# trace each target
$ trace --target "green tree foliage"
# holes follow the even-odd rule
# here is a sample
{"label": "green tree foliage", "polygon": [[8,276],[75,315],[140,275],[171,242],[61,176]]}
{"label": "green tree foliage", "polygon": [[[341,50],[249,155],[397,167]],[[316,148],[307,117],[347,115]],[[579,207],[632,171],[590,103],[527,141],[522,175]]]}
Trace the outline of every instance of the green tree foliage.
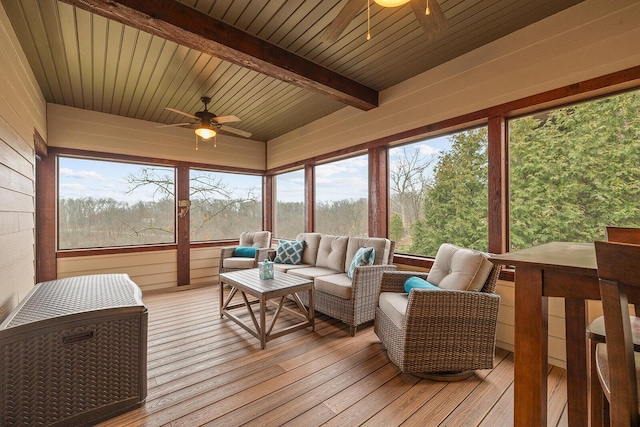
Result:
{"label": "green tree foliage", "polygon": [[390,220],[390,239],[396,241],[394,242],[399,242],[404,236],[404,232],[405,232],[402,219],[400,215],[394,214]]}
{"label": "green tree foliage", "polygon": [[[554,241],[587,242],[604,238],[605,225],[640,226],[640,92],[631,92],[552,111],[546,114],[511,120],[509,129],[510,221],[511,250],[515,250]],[[451,136],[452,148],[438,158],[433,188],[427,191],[424,207],[424,219],[416,223],[412,230],[413,243],[411,249],[413,253],[434,255],[441,243],[446,242],[487,251],[487,129],[476,129]]]}
{"label": "green tree foliage", "polygon": [[522,118],[511,122],[510,131],[511,177],[510,181],[511,239],[513,250],[554,241],[566,241],[587,242],[603,238],[605,225],[640,225],[640,93],[632,92],[626,94],[552,111],[547,116]]}
{"label": "green tree foliage", "polygon": [[488,192],[487,181],[487,128],[478,128],[449,136],[452,145],[450,150],[441,154],[434,169],[434,184],[427,192],[424,205],[424,218],[414,223],[412,230],[413,240],[410,251],[417,254],[434,255],[442,243],[447,242],[470,248],[486,250],[488,242],[487,219],[487,196]]}

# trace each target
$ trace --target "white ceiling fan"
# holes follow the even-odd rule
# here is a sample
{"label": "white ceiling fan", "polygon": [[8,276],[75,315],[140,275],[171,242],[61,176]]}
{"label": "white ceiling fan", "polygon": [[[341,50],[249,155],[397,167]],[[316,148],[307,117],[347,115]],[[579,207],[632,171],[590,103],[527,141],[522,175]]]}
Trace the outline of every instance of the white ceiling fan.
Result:
{"label": "white ceiling fan", "polygon": [[203,110],[199,111],[194,114],[190,114],[170,107],[165,107],[165,109],[182,115],[188,117],[193,120],[187,122],[157,126],[158,128],[187,126],[190,127],[196,126],[195,133],[203,139],[207,140],[216,136],[218,130],[230,133],[247,138],[251,137],[251,133],[225,125],[224,123],[238,122],[240,119],[234,115],[218,116],[208,110],[208,105],[211,101],[210,97],[204,96],[200,98],[204,105]]}

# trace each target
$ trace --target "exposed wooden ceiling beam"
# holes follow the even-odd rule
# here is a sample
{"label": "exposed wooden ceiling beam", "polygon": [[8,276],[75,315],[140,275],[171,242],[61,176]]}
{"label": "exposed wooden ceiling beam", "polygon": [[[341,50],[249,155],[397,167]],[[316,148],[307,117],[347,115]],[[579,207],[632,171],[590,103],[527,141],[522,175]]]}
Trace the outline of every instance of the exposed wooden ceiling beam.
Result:
{"label": "exposed wooden ceiling beam", "polygon": [[233,63],[300,87],[314,91],[363,110],[369,110],[378,106],[378,92],[370,88],[236,28],[173,0],[60,0],[66,3],[129,26]]}

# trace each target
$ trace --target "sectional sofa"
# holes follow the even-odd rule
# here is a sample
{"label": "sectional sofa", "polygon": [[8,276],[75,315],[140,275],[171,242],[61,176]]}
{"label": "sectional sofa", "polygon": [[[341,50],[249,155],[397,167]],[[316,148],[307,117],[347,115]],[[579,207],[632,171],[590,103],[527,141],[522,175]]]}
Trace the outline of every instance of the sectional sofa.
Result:
{"label": "sectional sofa", "polygon": [[[397,269],[393,264],[395,242],[385,238],[337,236],[318,233],[300,233],[294,241],[281,240],[276,251],[274,269],[314,280],[314,305],[316,310],[339,320],[349,325],[349,334],[354,337],[358,325],[374,320],[377,303],[380,279],[384,271],[391,271]],[[373,259],[368,261],[373,265],[359,265],[352,269],[352,277],[349,277],[349,270],[353,260],[360,248],[373,248],[375,252]],[[304,293],[300,296],[304,304],[308,305],[308,293]],[[299,253],[293,253],[292,246],[303,247]]]}

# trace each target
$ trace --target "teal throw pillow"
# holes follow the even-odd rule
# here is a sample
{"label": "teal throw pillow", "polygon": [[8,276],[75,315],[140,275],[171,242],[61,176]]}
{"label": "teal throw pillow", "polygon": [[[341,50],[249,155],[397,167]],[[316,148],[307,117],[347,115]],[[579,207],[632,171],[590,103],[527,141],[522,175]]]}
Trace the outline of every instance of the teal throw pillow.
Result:
{"label": "teal throw pillow", "polygon": [[235,257],[255,258],[257,248],[253,247],[241,246],[234,248],[233,255]]}
{"label": "teal throw pillow", "polygon": [[351,262],[347,274],[348,278],[352,279],[356,266],[366,266],[373,265],[375,257],[375,249],[372,247],[362,247],[358,249]]}
{"label": "teal throw pillow", "polygon": [[275,263],[285,264],[298,265],[302,264],[302,257],[305,245],[305,241],[291,240],[280,240],[278,246],[276,250],[276,256],[274,260]]}
{"label": "teal throw pillow", "polygon": [[405,281],[404,285],[404,289],[406,293],[410,293],[411,289],[415,288],[420,289],[425,289],[440,290],[441,288],[428,282],[425,280],[418,277],[413,276]]}

